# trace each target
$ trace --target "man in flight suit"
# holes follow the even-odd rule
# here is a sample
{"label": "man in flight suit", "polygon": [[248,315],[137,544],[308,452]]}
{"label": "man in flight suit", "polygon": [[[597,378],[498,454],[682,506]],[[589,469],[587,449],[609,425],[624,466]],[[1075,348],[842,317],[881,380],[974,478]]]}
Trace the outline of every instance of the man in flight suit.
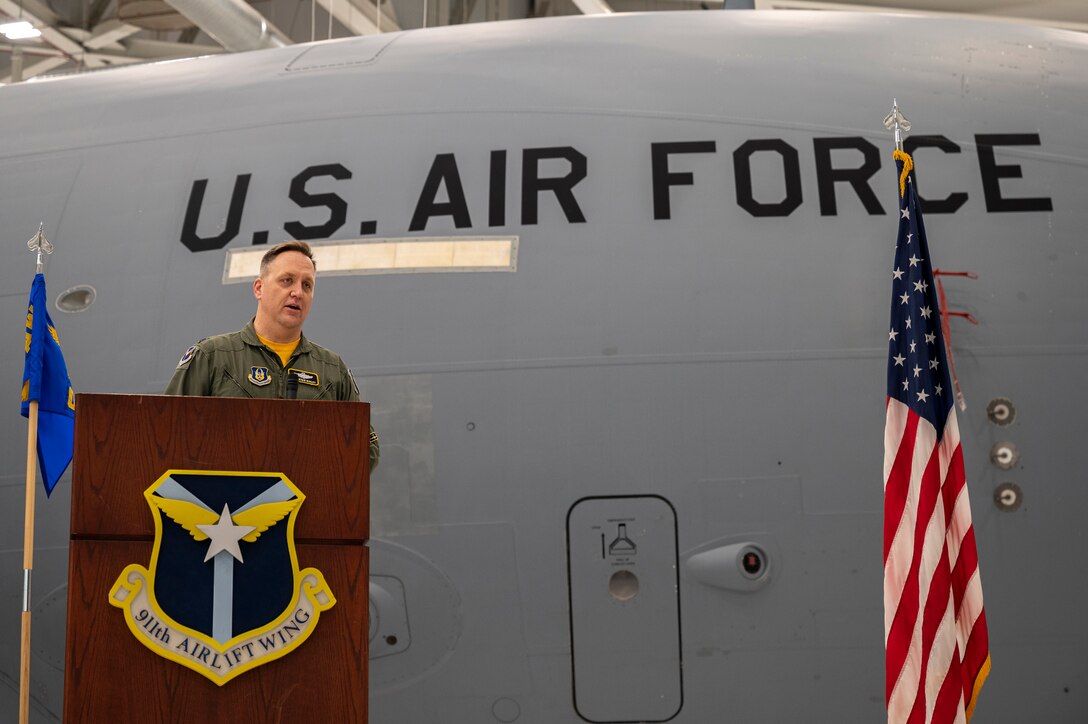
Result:
{"label": "man in flight suit", "polygon": [[[342,359],[335,353],[310,341],[301,334],[313,297],[316,269],[310,245],[300,241],[289,241],[271,248],[262,258],[259,276],[252,285],[257,304],[256,315],[241,331],[205,338],[185,351],[165,392],[174,395],[266,398],[285,398],[288,374],[294,372],[298,378],[297,399],[359,401],[359,394],[354,379]],[[369,449],[371,471],[377,465],[380,454],[378,437],[371,426]]]}

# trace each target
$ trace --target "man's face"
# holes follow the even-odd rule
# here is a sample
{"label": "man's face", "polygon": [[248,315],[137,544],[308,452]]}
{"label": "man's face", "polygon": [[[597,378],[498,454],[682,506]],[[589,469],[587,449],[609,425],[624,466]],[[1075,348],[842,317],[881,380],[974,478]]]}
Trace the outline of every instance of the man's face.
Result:
{"label": "man's face", "polygon": [[259,333],[275,341],[288,342],[298,338],[312,302],[315,278],[313,262],[302,253],[295,251],[287,251],[274,258],[270,264],[266,275],[254,281],[254,294],[258,302],[256,325]]}

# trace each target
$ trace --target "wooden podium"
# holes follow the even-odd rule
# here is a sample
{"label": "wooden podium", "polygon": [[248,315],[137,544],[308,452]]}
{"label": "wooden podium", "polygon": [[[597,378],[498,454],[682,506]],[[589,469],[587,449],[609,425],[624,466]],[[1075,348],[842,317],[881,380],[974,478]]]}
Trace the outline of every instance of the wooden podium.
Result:
{"label": "wooden podium", "polygon": [[[69,724],[119,722],[269,724],[304,722],[367,722],[369,473],[369,407],[368,403],[117,395],[78,395],[76,409],[65,677],[64,721]],[[220,686],[199,673],[159,655],[139,641],[126,623],[127,611],[110,604],[111,588],[128,564],[149,565],[155,538],[155,516],[143,493],[168,470],[283,473],[306,496],[295,519],[294,536],[298,567],[319,569],[337,602],[318,618],[311,635],[290,653],[247,671]]]}

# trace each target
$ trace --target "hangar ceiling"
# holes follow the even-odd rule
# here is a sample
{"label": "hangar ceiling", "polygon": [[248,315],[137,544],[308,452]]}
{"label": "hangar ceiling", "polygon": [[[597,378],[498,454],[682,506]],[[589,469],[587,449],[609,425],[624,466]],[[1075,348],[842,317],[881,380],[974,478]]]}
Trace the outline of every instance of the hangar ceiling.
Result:
{"label": "hangar ceiling", "polygon": [[0,0],[0,83],[11,83],[51,74],[68,74],[102,70],[113,66],[243,50],[424,27],[510,19],[615,12],[653,12],[675,10],[699,12],[749,8],[780,11],[800,9],[921,12],[976,16],[1088,31],[1088,3],[1081,0],[874,0],[830,2],[811,0],[249,0]]}

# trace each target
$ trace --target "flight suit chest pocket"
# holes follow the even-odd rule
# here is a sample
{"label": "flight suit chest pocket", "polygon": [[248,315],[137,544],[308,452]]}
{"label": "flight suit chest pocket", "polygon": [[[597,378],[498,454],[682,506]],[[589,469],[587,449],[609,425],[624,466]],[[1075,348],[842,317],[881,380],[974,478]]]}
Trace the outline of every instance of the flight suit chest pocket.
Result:
{"label": "flight suit chest pocket", "polygon": [[323,383],[318,386],[299,385],[298,396],[299,399],[315,400],[324,400],[335,399],[333,392],[333,387],[331,383]]}
{"label": "flight suit chest pocket", "polygon": [[220,374],[216,375],[213,384],[212,395],[219,397],[254,397],[253,392],[249,390],[227,370],[223,370]]}

